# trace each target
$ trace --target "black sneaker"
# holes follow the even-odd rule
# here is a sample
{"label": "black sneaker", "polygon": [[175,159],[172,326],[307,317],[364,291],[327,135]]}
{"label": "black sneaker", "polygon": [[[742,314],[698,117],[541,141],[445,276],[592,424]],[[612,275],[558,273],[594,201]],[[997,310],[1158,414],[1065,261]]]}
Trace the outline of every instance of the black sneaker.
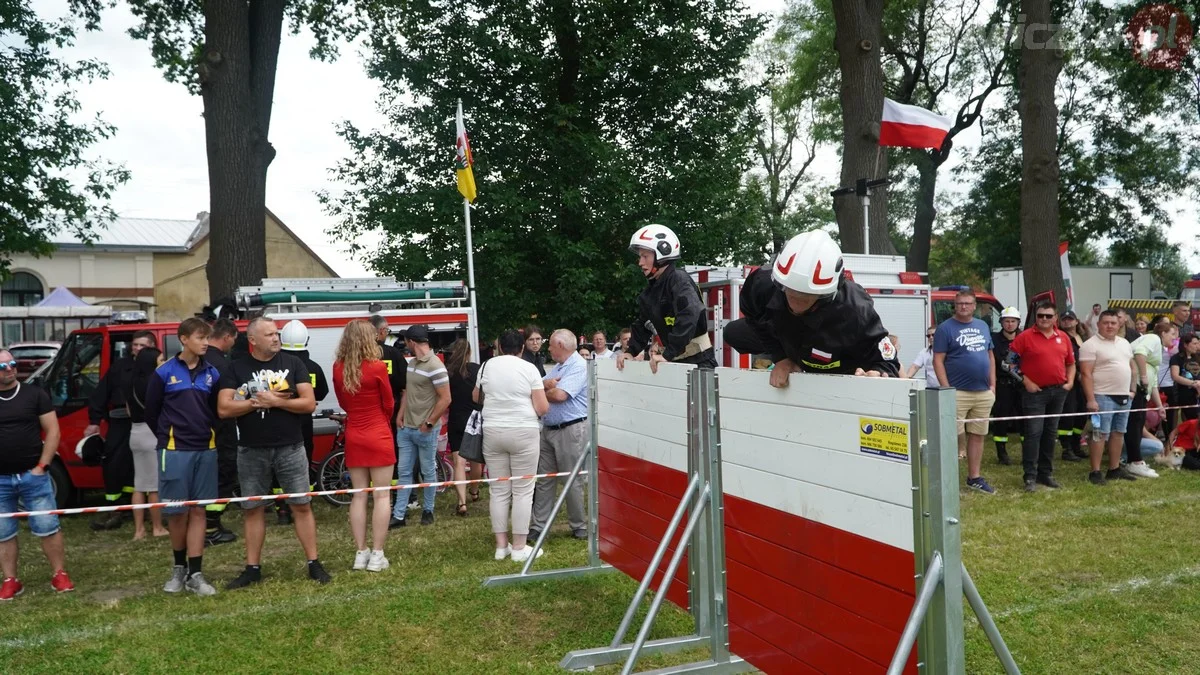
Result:
{"label": "black sneaker", "polygon": [[321,584],[327,584],[333,580],[323,567],[319,560],[315,560],[308,563],[308,572],[311,579]]}
{"label": "black sneaker", "polygon": [[389,523],[388,529],[394,529],[401,528],[406,526],[406,519],[402,518],[398,519],[393,517]]}
{"label": "black sneaker", "polygon": [[1008,454],[1006,449],[999,449],[998,447],[997,452],[998,463],[1007,466],[1012,464],[1011,460]]}
{"label": "black sneaker", "polygon": [[246,568],[239,576],[227,583],[226,590],[234,590],[247,587],[259,583],[262,579],[261,570],[255,570]]}
{"label": "black sneaker", "polygon": [[1099,486],[1106,485],[1107,481],[1104,476],[1104,473],[1100,471],[1090,471],[1088,478],[1091,483]]}
{"label": "black sneaker", "polygon": [[1082,460],[1086,460],[1090,459],[1090,451],[1088,448],[1084,448],[1080,446],[1075,446],[1072,451],[1076,457]]}
{"label": "black sneaker", "polygon": [[1064,449],[1061,456],[1061,460],[1068,462],[1075,462],[1082,461],[1082,458],[1076,456],[1072,450],[1068,449]]}
{"label": "black sneaker", "polygon": [[541,531],[534,529],[530,529],[527,536],[527,542],[536,542],[541,535]]}
{"label": "black sneaker", "polygon": [[206,533],[205,546],[212,546],[235,542],[238,538],[236,534],[226,529],[222,528]]}
{"label": "black sneaker", "polygon": [[1026,492],[1033,493],[1037,491],[1036,483],[1034,479],[1028,478],[1024,478],[1024,491]]}
{"label": "black sneaker", "polygon": [[572,532],[573,538],[580,540],[586,540],[588,537],[588,533],[586,529],[577,529]]}
{"label": "black sneaker", "polygon": [[1037,484],[1045,486],[1052,489],[1057,489],[1061,487],[1061,485],[1055,481],[1052,476],[1041,476],[1036,479]]}
{"label": "black sneaker", "polygon": [[435,519],[433,511],[423,511],[421,518],[421,525],[429,525],[433,524]]}
{"label": "black sneaker", "polygon": [[91,521],[90,526],[93,531],[104,531],[116,529],[122,525],[124,518],[122,512],[116,511],[99,515]]}
{"label": "black sneaker", "polygon": [[1108,470],[1105,476],[1107,480],[1120,480],[1135,481],[1138,479],[1126,470],[1123,466],[1116,467],[1118,468]]}

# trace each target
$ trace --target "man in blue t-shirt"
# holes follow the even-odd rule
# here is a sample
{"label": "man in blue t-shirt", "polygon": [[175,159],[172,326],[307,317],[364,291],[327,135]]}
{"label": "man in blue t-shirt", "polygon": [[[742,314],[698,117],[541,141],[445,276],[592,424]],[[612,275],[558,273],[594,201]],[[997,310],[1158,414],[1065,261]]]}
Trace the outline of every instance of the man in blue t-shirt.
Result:
{"label": "man in blue t-shirt", "polygon": [[965,442],[968,465],[968,486],[991,495],[994,490],[981,475],[981,463],[984,438],[988,430],[987,419],[995,399],[996,373],[990,327],[975,317],[976,299],[973,291],[963,290],[956,294],[954,306],[955,314],[938,326],[933,340],[934,366],[940,386],[957,388],[957,418],[980,421],[958,422],[960,450]]}

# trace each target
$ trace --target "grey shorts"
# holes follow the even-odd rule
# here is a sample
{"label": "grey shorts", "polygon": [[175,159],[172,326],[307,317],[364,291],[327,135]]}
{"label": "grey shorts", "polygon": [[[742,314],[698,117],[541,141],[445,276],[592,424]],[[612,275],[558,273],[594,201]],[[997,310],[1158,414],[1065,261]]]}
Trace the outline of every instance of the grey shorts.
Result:
{"label": "grey shorts", "polygon": [[[158,450],[159,458],[158,490],[160,499],[164,501],[178,501],[216,499],[218,495],[217,486],[217,461],[216,452],[212,450],[200,451],[163,450]],[[187,512],[189,508],[201,507],[167,506],[162,509],[165,515],[176,515]]]}
{"label": "grey shorts", "polygon": [[[309,464],[304,444],[299,444],[274,447],[255,447],[239,446],[237,456],[238,477],[242,496],[268,495],[272,493],[272,476],[274,475],[283,493],[301,493],[310,491]],[[271,502],[265,501],[240,502],[243,510],[250,510],[264,506]],[[289,504],[307,504],[312,501],[310,496],[286,499]]]}

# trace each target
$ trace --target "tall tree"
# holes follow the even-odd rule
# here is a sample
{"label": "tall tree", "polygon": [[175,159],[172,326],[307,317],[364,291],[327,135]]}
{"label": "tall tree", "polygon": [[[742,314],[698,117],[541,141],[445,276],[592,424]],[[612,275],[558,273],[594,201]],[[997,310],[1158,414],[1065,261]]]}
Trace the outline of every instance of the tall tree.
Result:
{"label": "tall tree", "polygon": [[[451,178],[455,99],[462,98],[472,141],[479,194],[473,214],[481,320],[485,334],[535,318],[549,325],[578,327],[629,322],[634,313],[633,297],[644,283],[626,249],[638,224],[665,223],[680,235],[685,263],[722,263],[754,233],[755,209],[740,184],[752,153],[754,89],[743,82],[742,64],[764,23],[735,1],[707,0],[667,6],[650,0],[602,1],[422,0],[415,2],[379,2],[370,6],[369,71],[383,83],[389,128],[370,133],[345,125],[351,155],[337,166],[338,178],[351,186],[346,193],[324,195],[328,210],[340,219],[336,235],[366,255],[374,270],[410,279],[466,277],[462,205]],[[359,243],[366,232],[383,232],[385,246],[367,251]]]}
{"label": "tall tree", "polygon": [[[841,182],[843,186],[854,185],[858,179],[873,179],[886,176],[888,170],[886,154],[881,152],[879,138],[884,92],[884,75],[881,63],[882,24],[884,0],[839,0],[831,3],[836,26],[835,47],[838,55],[840,72],[840,100],[843,126]],[[863,252],[863,219],[859,198],[846,195],[834,201],[842,247],[849,252]],[[886,190],[876,190],[871,197],[870,222],[870,253],[895,254],[895,248],[889,235]]]}
{"label": "tall tree", "polygon": [[90,242],[97,231],[115,216],[107,203],[114,189],[129,178],[123,167],[85,157],[90,146],[112,135],[115,129],[98,118],[79,120],[81,108],[74,87],[79,83],[108,76],[105,65],[93,59],[73,62],[62,59],[59,54],[75,42],[77,25],[73,20],[43,20],[27,0],[0,3],[0,107],[0,278],[7,275],[13,254],[26,253],[45,256],[52,252],[51,236],[65,229]]}
{"label": "tall tree", "polygon": [[1021,10],[1027,21],[1021,40],[1018,82],[1018,109],[1021,125],[1022,173],[1020,211],[1022,265],[1025,284],[1031,295],[1051,289],[1057,299],[1066,298],[1059,259],[1059,218],[1058,109],[1055,97],[1055,88],[1063,61],[1062,47],[1057,38],[1051,0],[1021,0]]}
{"label": "tall tree", "polygon": [[[350,3],[325,0],[127,0],[140,24],[130,31],[133,37],[150,41],[153,56],[169,81],[180,83],[203,97],[210,198],[210,253],[206,271],[212,300],[230,296],[239,285],[256,284],[267,275],[264,220],[267,170],[277,154],[269,139],[276,69],[285,16],[290,18],[293,32],[307,25],[319,39],[314,56],[332,56],[332,37],[352,34],[360,28]],[[82,12],[98,20],[94,0],[72,0]]]}

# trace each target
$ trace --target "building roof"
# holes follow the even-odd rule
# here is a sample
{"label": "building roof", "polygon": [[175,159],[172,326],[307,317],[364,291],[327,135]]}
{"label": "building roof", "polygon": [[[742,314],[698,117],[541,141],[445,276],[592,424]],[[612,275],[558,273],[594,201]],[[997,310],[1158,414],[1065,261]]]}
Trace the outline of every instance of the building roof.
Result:
{"label": "building roof", "polygon": [[95,230],[96,240],[90,247],[71,232],[61,232],[53,237],[53,242],[60,250],[81,250],[88,249],[101,251],[132,250],[151,252],[187,252],[201,236],[200,229],[207,214],[201,214],[204,218],[185,220],[142,218],[118,218],[106,225],[99,225]]}

